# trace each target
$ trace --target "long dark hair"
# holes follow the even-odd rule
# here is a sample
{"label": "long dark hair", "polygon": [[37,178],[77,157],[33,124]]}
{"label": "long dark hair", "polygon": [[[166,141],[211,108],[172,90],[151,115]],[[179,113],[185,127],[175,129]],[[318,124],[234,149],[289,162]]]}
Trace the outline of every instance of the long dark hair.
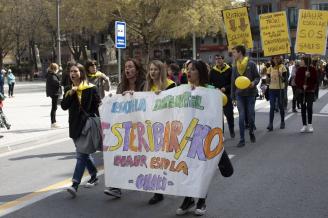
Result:
{"label": "long dark hair", "polygon": [[[135,83],[135,87],[136,89],[140,89],[144,88],[142,87],[145,82],[145,77],[146,71],[143,67],[141,63],[137,60],[133,58],[128,58],[125,63],[129,62],[130,61],[133,63],[136,69],[137,74],[136,76],[137,78]],[[128,91],[129,83],[127,77],[126,79],[125,71],[122,75],[122,82],[121,84],[122,88],[122,92],[127,91]],[[136,91],[143,91],[141,90],[133,90]]]}
{"label": "long dark hair", "polygon": [[197,69],[197,70],[199,74],[199,85],[201,86],[205,86],[207,85],[209,81],[208,68],[205,62],[201,61],[202,60],[197,61],[193,60],[192,62],[192,66]]}
{"label": "long dark hair", "polygon": [[[282,58],[280,55],[274,55],[276,56],[272,56],[271,61],[271,66],[273,67],[281,65],[283,63]],[[274,59],[275,57],[279,57],[279,60],[277,65],[275,64]]]}
{"label": "long dark hair", "polygon": [[70,70],[73,66],[74,66],[78,68],[80,72],[80,79],[81,83],[83,81],[87,81],[86,72],[85,68],[82,64],[78,63],[72,63]]}
{"label": "long dark hair", "polygon": [[300,58],[302,59],[300,60],[303,60],[305,64],[305,66],[310,67],[312,62],[312,61],[311,57],[305,56],[304,56]]}
{"label": "long dark hair", "polygon": [[91,73],[89,71],[89,67],[95,65],[97,66],[97,61],[95,60],[89,60],[91,59],[87,60],[86,64],[85,65],[85,69],[87,73]]}

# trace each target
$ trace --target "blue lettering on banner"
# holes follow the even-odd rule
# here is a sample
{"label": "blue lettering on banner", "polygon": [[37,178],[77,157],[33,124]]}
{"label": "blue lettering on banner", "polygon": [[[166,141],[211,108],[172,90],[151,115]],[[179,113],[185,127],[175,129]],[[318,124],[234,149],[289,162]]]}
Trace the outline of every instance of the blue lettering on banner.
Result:
{"label": "blue lettering on banner", "polygon": [[119,102],[114,102],[112,106],[111,112],[114,113],[124,113],[126,114],[141,111],[145,112],[146,110],[146,99],[142,98],[144,99],[136,99],[127,101]]}

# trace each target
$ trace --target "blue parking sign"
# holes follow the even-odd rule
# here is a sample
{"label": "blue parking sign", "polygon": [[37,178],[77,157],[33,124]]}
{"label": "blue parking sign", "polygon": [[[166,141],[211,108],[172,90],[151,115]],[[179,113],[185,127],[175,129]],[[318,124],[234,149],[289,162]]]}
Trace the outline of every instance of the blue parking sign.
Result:
{"label": "blue parking sign", "polygon": [[118,48],[126,48],[126,24],[125,22],[117,21],[115,23],[115,47]]}

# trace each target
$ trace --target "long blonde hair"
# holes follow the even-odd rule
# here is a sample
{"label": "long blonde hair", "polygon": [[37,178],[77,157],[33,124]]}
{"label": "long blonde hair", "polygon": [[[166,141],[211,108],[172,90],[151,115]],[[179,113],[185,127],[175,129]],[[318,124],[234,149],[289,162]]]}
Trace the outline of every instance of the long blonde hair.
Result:
{"label": "long blonde hair", "polygon": [[150,67],[152,64],[157,68],[159,69],[159,73],[160,75],[159,79],[160,83],[159,87],[156,87],[160,90],[165,90],[167,87],[167,73],[165,69],[164,63],[158,60],[154,60],[149,63],[146,79],[145,90],[146,91],[150,91],[152,86],[155,85],[154,82],[150,76]]}

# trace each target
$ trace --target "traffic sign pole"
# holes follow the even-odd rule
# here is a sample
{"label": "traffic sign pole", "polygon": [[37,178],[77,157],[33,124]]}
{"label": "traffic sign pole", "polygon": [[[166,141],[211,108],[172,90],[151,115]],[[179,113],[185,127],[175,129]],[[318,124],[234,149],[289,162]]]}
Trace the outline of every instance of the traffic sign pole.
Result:
{"label": "traffic sign pole", "polygon": [[118,77],[119,83],[121,83],[121,50],[122,49],[118,48],[118,75],[119,79]]}

